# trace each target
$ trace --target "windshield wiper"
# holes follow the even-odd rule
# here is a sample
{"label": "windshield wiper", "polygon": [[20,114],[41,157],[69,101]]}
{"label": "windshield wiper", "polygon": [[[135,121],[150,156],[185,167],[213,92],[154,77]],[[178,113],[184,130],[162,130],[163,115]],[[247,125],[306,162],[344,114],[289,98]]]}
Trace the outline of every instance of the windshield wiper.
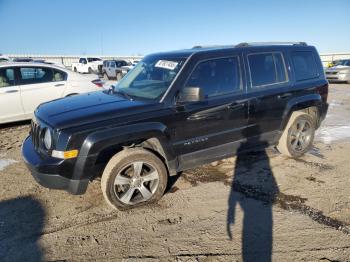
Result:
{"label": "windshield wiper", "polygon": [[124,98],[128,98],[127,99],[132,101],[134,100],[130,95],[125,92],[124,92],[119,89],[114,89],[114,93],[118,94],[124,97]]}

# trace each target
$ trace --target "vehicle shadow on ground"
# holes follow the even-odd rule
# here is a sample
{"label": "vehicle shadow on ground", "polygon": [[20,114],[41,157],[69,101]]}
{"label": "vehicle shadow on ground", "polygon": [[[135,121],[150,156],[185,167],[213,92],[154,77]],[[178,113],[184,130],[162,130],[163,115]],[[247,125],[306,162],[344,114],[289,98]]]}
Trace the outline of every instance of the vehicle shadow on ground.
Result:
{"label": "vehicle shadow on ground", "polygon": [[30,125],[31,121],[32,120],[23,120],[21,121],[8,123],[2,124],[0,124],[0,129],[13,128],[14,128],[25,125]]}
{"label": "vehicle shadow on ground", "polygon": [[237,155],[234,171],[234,176],[228,201],[227,226],[227,233],[230,239],[233,239],[232,225],[236,222],[236,209],[239,204],[243,214],[242,243],[242,257],[243,261],[271,261],[273,242],[273,222],[272,205],[278,194],[279,190],[272,172],[268,155],[265,150],[269,145],[262,141],[252,141],[260,143],[259,151],[251,152],[247,151],[249,147],[249,143],[244,143],[238,148]]}
{"label": "vehicle shadow on ground", "polygon": [[27,196],[19,198],[2,201],[0,203],[0,253],[1,261],[43,261],[42,251],[38,242],[38,240],[42,234],[45,216],[45,211],[39,201]]}

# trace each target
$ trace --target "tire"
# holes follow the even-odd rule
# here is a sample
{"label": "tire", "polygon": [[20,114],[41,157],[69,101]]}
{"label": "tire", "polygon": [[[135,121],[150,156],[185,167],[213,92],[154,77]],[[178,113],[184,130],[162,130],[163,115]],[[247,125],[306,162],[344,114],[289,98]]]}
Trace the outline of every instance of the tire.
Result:
{"label": "tire", "polygon": [[109,206],[115,209],[124,210],[155,202],[159,200],[163,195],[167,186],[168,177],[167,170],[163,162],[154,154],[142,148],[125,149],[113,156],[107,164],[103,173],[101,181],[101,188],[105,199]]}
{"label": "tire", "polygon": [[93,73],[93,69],[92,71],[91,67],[88,68],[88,73],[91,74]]}
{"label": "tire", "polygon": [[119,82],[122,78],[122,73],[118,72],[116,75],[117,82],[118,80]]}
{"label": "tire", "polygon": [[103,76],[105,80],[109,80],[110,79],[108,75],[106,74],[108,73],[104,73]]}
{"label": "tire", "polygon": [[312,145],[314,139],[315,129],[315,119],[310,115],[303,112],[293,112],[287,125],[278,143],[277,148],[281,153],[287,156],[294,158],[298,158],[305,154],[309,150]]}
{"label": "tire", "polygon": [[77,68],[75,66],[74,68],[74,72],[77,72]]}

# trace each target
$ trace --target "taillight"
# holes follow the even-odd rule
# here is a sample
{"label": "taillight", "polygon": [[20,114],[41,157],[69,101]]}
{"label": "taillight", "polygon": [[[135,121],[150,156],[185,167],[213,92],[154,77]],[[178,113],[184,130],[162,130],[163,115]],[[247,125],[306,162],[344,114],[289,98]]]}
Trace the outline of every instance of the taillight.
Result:
{"label": "taillight", "polygon": [[104,83],[104,82],[99,79],[96,79],[92,81],[92,83],[99,87],[103,87]]}
{"label": "taillight", "polygon": [[318,93],[319,93],[321,97],[323,102],[327,102],[328,92],[328,84],[325,84],[325,85],[318,87]]}

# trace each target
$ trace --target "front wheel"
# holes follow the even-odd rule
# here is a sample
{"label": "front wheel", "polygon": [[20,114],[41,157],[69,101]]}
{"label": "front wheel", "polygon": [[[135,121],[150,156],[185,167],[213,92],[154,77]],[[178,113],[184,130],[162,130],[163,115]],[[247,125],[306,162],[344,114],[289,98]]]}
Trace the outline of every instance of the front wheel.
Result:
{"label": "front wheel", "polygon": [[109,75],[108,77],[107,73],[104,73],[104,78],[105,80],[109,80]]}
{"label": "front wheel", "polygon": [[312,145],[314,139],[315,129],[315,119],[311,115],[301,112],[294,112],[291,117],[279,141],[277,148],[281,153],[290,157],[296,158],[300,157],[308,151]]}
{"label": "front wheel", "polygon": [[166,168],[163,162],[154,154],[144,149],[135,149],[122,150],[110,159],[103,173],[101,181],[101,187],[105,200],[111,207],[115,209],[117,208],[122,210],[158,201],[164,193],[167,185],[168,176]]}
{"label": "front wheel", "polygon": [[91,74],[93,73],[93,71],[91,67],[88,68],[88,73]]}

